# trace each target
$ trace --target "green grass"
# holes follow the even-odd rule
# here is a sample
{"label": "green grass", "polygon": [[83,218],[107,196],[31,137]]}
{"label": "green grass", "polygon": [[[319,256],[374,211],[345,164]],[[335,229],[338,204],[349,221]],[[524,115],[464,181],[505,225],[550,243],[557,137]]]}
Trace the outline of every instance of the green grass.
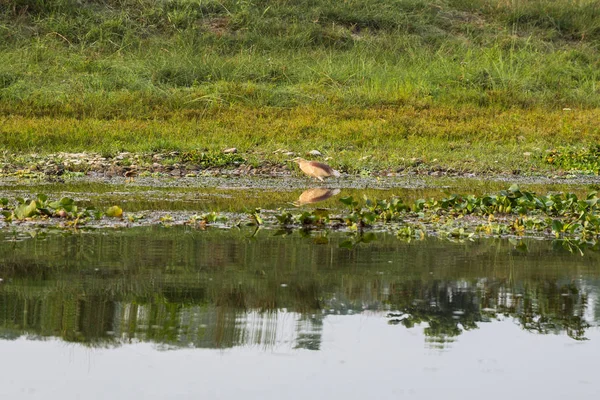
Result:
{"label": "green grass", "polygon": [[15,152],[97,151],[110,156],[122,151],[147,153],[171,150],[217,153],[228,147],[237,147],[242,157],[255,164],[265,161],[285,164],[291,157],[276,151],[283,149],[303,154],[313,149],[319,149],[333,166],[348,172],[375,171],[384,169],[419,168],[430,170],[452,168],[456,171],[536,172],[554,167],[544,159],[547,151],[575,139],[580,143],[591,143],[600,139],[600,112],[596,110],[572,111],[536,109],[503,111],[476,107],[420,109],[412,108],[356,108],[334,111],[327,107],[301,107],[289,109],[266,109],[234,107],[209,112],[202,118],[188,118],[183,115],[165,120],[147,120],[131,119],[113,120],[46,117],[36,118],[18,116],[0,117],[0,146]]}
{"label": "green grass", "polygon": [[[517,162],[522,146],[504,144],[508,136],[523,136],[530,147],[593,143],[600,138],[595,122],[600,106],[600,2],[588,0],[557,1],[551,0],[350,0],[338,3],[322,0],[276,1],[154,0],[0,0],[0,143],[10,151],[140,150],[234,146],[274,150],[279,146],[300,150],[316,147],[344,159],[343,150],[352,154],[343,164],[366,155],[376,156],[374,166],[403,165],[401,157],[436,159],[458,168],[459,159],[475,159],[475,169],[482,170],[500,164],[505,170]],[[575,118],[573,127],[563,125],[563,107],[577,110],[577,117],[566,117],[567,125]],[[470,143],[471,149],[452,154],[447,147],[463,148]],[[551,115],[548,126],[543,126],[546,111]],[[535,126],[522,126],[534,120]]]}

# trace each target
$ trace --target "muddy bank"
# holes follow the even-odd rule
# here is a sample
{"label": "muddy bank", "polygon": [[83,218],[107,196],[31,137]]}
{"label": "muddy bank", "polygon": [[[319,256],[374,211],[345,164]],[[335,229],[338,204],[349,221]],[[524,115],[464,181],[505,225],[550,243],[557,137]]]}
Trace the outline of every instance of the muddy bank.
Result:
{"label": "muddy bank", "polygon": [[[172,152],[135,154],[137,153],[124,152],[113,155],[105,155],[93,153],[15,154],[6,153],[0,154],[0,179],[11,177],[45,178],[49,179],[65,177],[82,176],[99,179],[146,177],[172,177],[176,178],[213,177],[248,177],[252,176],[269,177],[297,177],[302,175],[291,161],[278,163],[267,161],[249,161],[235,152],[218,154],[197,152]],[[501,180],[549,180],[576,179],[593,182],[600,181],[598,177],[577,175],[559,170],[534,173],[517,170],[508,171],[492,170],[480,172],[465,170],[459,171],[439,165],[430,165],[415,159],[411,166],[368,170],[357,172],[340,169],[344,176],[358,177],[362,176],[386,178],[413,176],[481,178],[491,178]]]}
{"label": "muddy bank", "polygon": [[[323,185],[304,176],[292,162],[279,164],[268,162],[251,164],[236,154],[227,154],[207,156],[203,153],[184,153],[178,152],[143,154],[124,152],[113,156],[90,153],[59,153],[44,155],[32,154],[26,155],[0,154],[0,185],[8,186],[30,181],[59,183],[76,180],[117,184],[125,183],[142,186],[167,187],[205,187],[258,188],[276,190],[290,190]],[[497,171],[478,172],[458,171],[416,163],[414,167],[381,170],[353,174],[342,170],[342,178],[328,180],[325,185],[334,188],[390,188],[453,187],[458,182],[465,182],[459,185],[469,189],[474,182],[499,182],[539,185],[565,184],[570,185],[589,185],[600,184],[600,176],[553,171],[549,173],[523,174],[519,171],[504,174]],[[476,187],[483,184],[475,183]]]}

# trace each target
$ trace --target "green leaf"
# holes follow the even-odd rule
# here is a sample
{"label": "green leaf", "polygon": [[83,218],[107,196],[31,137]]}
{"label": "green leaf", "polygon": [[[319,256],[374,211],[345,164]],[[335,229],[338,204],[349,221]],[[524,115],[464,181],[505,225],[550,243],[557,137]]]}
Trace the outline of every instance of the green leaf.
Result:
{"label": "green leaf", "polygon": [[46,202],[48,198],[47,195],[43,194],[37,194],[37,196],[38,200],[39,200],[43,203],[45,203]]}
{"label": "green leaf", "polygon": [[579,223],[572,223],[574,224],[569,224],[567,228],[568,232],[572,234],[573,233],[578,230],[583,228],[583,225]]}
{"label": "green leaf", "polygon": [[207,213],[202,215],[200,218],[202,220],[207,223],[212,223],[217,221],[218,217],[218,215],[214,212],[210,212],[212,213]]}
{"label": "green leaf", "polygon": [[70,198],[64,197],[60,199],[59,203],[63,206],[70,206],[74,204],[74,200]]}
{"label": "green leaf", "polygon": [[593,198],[589,198],[584,202],[590,207],[591,207],[595,206],[598,202],[599,199],[596,197],[591,197]]}
{"label": "green leaf", "polygon": [[375,213],[371,212],[365,212],[367,213],[363,213],[363,220],[366,222],[370,224],[374,222],[376,220],[377,216]]}
{"label": "green leaf", "polygon": [[260,215],[258,211],[252,213],[250,217],[252,218],[254,223],[257,225],[263,225],[264,222]]}
{"label": "green leaf", "polygon": [[551,227],[553,231],[557,233],[562,232],[564,225],[562,221],[558,220],[553,220]]}
{"label": "green leaf", "polygon": [[52,211],[45,207],[40,207],[38,210],[41,214],[49,216],[50,216],[54,213]]}
{"label": "green leaf", "polygon": [[290,213],[284,213],[280,215],[276,215],[276,219],[282,224],[288,224],[291,222],[292,216]]}
{"label": "green leaf", "polygon": [[352,196],[347,196],[349,197],[343,197],[339,199],[339,201],[348,206],[352,205],[354,200]]}
{"label": "green leaf", "polygon": [[58,201],[54,201],[48,204],[48,207],[52,208],[56,210],[63,209],[69,212],[75,212],[77,211],[77,207],[73,199],[65,197],[63,197]]}
{"label": "green leaf", "polygon": [[17,207],[14,212],[16,218],[19,219],[23,219],[28,218],[36,214],[37,209],[37,205],[35,201],[33,200],[28,204],[22,204]]}
{"label": "green leaf", "polygon": [[116,206],[109,207],[106,212],[106,215],[109,217],[121,218],[123,214],[123,210],[118,206],[114,205]]}
{"label": "green leaf", "polygon": [[508,190],[511,192],[515,193],[520,192],[520,188],[518,184],[514,184],[510,186]]}

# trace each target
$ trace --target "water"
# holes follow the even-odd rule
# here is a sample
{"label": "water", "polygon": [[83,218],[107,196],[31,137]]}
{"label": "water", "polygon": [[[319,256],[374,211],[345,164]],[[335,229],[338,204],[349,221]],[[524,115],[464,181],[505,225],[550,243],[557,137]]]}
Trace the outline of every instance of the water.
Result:
{"label": "water", "polygon": [[374,240],[348,248],[339,246],[350,238],[347,233],[254,231],[249,228],[222,230],[157,226],[42,235],[34,238],[4,230],[0,239],[0,397],[8,399],[128,399],[249,398],[265,399],[346,398],[409,399],[454,398],[596,398],[600,393],[597,371],[600,366],[600,253],[593,249],[569,252],[567,243],[525,239],[527,251],[502,238],[455,242],[433,238],[408,243],[386,233],[376,233]]}
{"label": "water", "polygon": [[[393,179],[381,179],[349,177],[324,184],[291,177],[285,179],[257,177],[247,178],[220,178],[210,177],[173,179],[161,178],[138,178],[134,180],[115,179],[95,181],[87,179],[52,182],[45,181],[7,182],[0,179],[0,198],[33,197],[38,193],[45,193],[55,200],[65,196],[75,199],[80,205],[102,207],[118,204],[126,211],[135,212],[148,210],[177,211],[201,211],[240,212],[258,207],[271,210],[281,207],[290,207],[292,203],[306,204],[302,199],[303,194],[308,191],[326,187],[336,192],[333,196],[318,203],[319,207],[335,208],[340,206],[339,197],[351,196],[359,199],[365,197],[382,199],[397,196],[408,202],[421,198],[446,197],[453,193],[472,194],[492,193],[508,188],[514,181],[488,179],[484,180],[448,178],[431,179],[413,176]],[[551,191],[568,191],[583,195],[598,189],[598,184],[566,180],[562,183],[536,182],[541,179],[521,178],[524,182],[519,182],[523,189],[544,193]]]}

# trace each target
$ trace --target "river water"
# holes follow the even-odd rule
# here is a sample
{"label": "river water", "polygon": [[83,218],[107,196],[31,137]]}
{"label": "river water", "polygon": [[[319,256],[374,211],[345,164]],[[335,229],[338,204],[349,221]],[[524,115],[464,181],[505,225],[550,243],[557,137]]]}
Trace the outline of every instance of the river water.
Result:
{"label": "river water", "polygon": [[518,245],[506,239],[449,240],[436,238],[414,241],[401,240],[389,233],[377,233],[363,243],[348,233],[262,230],[242,228],[200,230],[181,226],[151,226],[35,234],[1,230],[0,248],[0,399],[235,399],[341,399],[524,398],[598,398],[600,361],[600,253],[594,248],[578,249],[563,241],[525,239]]}

